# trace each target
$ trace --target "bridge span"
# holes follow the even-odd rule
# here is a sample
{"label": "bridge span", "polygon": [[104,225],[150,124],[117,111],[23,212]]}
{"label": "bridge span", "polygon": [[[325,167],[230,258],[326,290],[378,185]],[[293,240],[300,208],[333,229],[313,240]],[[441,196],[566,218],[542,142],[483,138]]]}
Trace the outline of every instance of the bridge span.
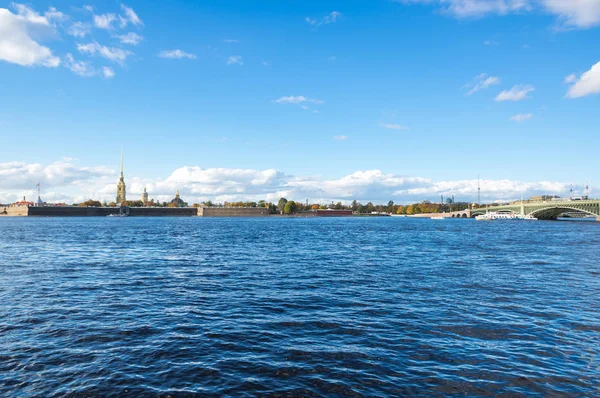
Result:
{"label": "bridge span", "polygon": [[[541,220],[555,220],[560,215],[564,213],[574,212],[581,213],[596,217],[597,221],[600,221],[600,200],[567,200],[563,201],[527,202],[489,207],[489,211],[502,211],[519,213],[527,215],[531,215]],[[469,212],[471,217],[486,213],[486,207],[473,209]]]}

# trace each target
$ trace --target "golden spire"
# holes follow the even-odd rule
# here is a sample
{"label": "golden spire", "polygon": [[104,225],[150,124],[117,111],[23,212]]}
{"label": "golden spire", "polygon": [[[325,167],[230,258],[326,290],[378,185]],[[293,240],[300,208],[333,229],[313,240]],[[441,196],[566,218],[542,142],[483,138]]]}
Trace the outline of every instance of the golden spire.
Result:
{"label": "golden spire", "polygon": [[123,147],[121,147],[121,158],[120,169],[121,177],[123,177]]}

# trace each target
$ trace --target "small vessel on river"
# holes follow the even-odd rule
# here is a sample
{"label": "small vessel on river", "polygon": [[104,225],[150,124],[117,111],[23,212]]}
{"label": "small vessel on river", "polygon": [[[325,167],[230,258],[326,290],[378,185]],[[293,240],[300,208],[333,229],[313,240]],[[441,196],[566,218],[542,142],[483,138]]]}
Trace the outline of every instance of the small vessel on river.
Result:
{"label": "small vessel on river", "polygon": [[510,220],[529,220],[534,221],[538,219],[530,215],[525,215],[512,212],[488,212],[484,214],[476,216],[475,219],[479,221]]}

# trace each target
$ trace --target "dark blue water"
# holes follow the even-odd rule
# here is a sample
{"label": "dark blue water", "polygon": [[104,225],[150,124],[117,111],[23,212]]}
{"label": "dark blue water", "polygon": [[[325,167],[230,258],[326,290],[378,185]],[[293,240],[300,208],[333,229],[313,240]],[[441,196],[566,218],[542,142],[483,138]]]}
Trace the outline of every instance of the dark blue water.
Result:
{"label": "dark blue water", "polygon": [[457,395],[600,396],[600,223],[435,221],[397,218],[309,219],[101,218],[0,218],[0,397],[34,396],[275,396],[428,396]]}

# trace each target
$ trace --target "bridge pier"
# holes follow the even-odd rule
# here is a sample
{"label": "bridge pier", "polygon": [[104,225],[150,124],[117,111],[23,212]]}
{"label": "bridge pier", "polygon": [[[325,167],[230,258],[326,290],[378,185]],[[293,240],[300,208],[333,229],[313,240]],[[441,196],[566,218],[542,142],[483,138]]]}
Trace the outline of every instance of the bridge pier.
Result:
{"label": "bridge pier", "polygon": [[595,219],[597,220],[595,221],[600,222],[600,216]]}

